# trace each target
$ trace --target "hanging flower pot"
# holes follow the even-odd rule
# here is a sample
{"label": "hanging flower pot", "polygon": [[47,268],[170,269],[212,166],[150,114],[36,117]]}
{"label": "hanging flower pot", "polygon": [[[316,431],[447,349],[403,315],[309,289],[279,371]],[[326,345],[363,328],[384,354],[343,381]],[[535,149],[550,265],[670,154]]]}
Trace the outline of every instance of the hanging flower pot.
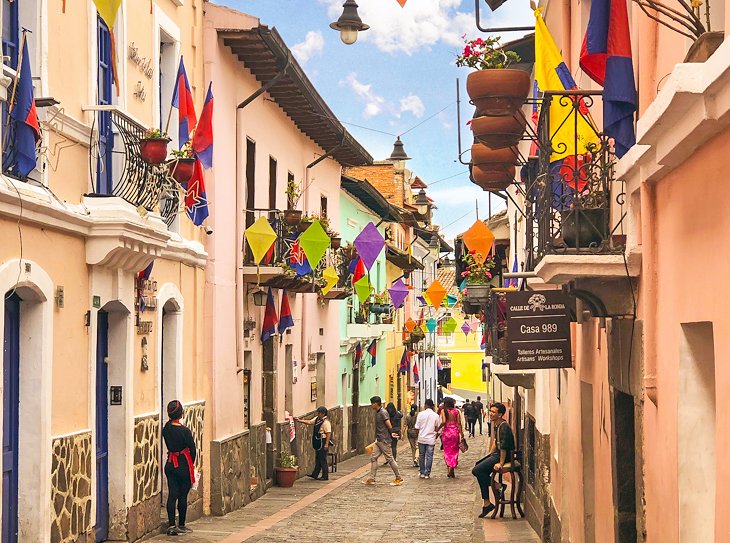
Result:
{"label": "hanging flower pot", "polygon": [[477,143],[471,146],[471,163],[474,165],[484,166],[490,164],[515,164],[518,154],[516,147],[506,147],[499,149],[493,149],[481,143]]}
{"label": "hanging flower pot", "polygon": [[331,248],[334,249],[339,249],[341,246],[341,237],[340,237],[334,236],[336,237],[331,237]]}
{"label": "hanging flower pot", "polygon": [[488,69],[470,73],[467,77],[466,86],[467,92],[480,115],[501,116],[510,115],[521,107],[530,90],[530,76],[527,71],[516,69]]}
{"label": "hanging flower pot", "polygon": [[299,233],[303,233],[311,226],[312,222],[311,220],[301,220],[297,226]]}
{"label": "hanging flower pot", "polygon": [[487,284],[468,284],[466,290],[466,296],[470,304],[476,304],[481,305],[486,304],[489,299],[492,287]]}
{"label": "hanging flower pot", "polygon": [[495,164],[475,165],[471,167],[471,176],[474,183],[486,191],[497,191],[506,190],[513,182],[516,172],[515,166],[511,164]]}
{"label": "hanging flower pot", "polygon": [[284,222],[289,226],[297,226],[301,222],[302,210],[288,209],[284,211]]}
{"label": "hanging flower pot", "polygon": [[187,183],[193,175],[195,166],[195,158],[176,158],[167,162],[167,164],[169,173],[171,177],[181,184]]}
{"label": "hanging flower pot", "polygon": [[482,116],[473,119],[470,126],[473,133],[478,142],[484,144],[494,150],[517,145],[524,133],[526,124],[525,118],[521,115],[496,117]]}
{"label": "hanging flower pot", "polygon": [[147,164],[154,165],[162,164],[167,159],[167,145],[171,140],[166,137],[154,137],[140,140],[140,153],[142,158]]}

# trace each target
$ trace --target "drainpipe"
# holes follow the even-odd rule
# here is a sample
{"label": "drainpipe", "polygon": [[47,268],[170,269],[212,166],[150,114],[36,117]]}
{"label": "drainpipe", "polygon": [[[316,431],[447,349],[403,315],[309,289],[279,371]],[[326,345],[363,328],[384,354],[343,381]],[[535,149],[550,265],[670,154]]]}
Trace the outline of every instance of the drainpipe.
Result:
{"label": "drainpipe", "polygon": [[642,296],[645,301],[642,305],[647,312],[644,316],[644,385],[647,397],[658,406],[657,371],[656,310],[658,298],[657,294],[656,269],[655,232],[656,224],[654,219],[656,208],[655,191],[653,185],[642,183],[641,189],[641,216],[642,248],[643,253],[642,266],[648,273],[641,275],[647,279],[641,282]]}
{"label": "drainpipe", "polygon": [[234,254],[239,254],[235,278],[236,312],[235,316],[236,332],[236,354],[237,368],[242,370],[244,365],[242,349],[243,311],[244,300],[243,263],[243,226],[242,221],[245,215],[243,199],[243,191],[241,190],[240,157],[242,150],[241,139],[239,131],[239,115],[242,110],[286,76],[291,64],[291,54],[288,54],[285,63],[279,70],[276,76],[236,106],[235,117],[235,139],[236,145],[235,166],[236,236]]}

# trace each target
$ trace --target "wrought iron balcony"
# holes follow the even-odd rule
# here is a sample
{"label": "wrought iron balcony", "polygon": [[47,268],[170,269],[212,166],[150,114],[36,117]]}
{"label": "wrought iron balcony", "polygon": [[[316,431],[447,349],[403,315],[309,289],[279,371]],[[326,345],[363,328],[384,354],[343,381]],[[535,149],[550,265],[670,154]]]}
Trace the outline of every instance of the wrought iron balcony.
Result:
{"label": "wrought iron balcony", "polygon": [[499,292],[492,290],[489,300],[485,308],[483,325],[486,330],[486,343],[485,354],[492,357],[492,363],[497,364],[507,364],[507,335],[506,312],[506,294],[503,292]]}
{"label": "wrought iron balcony", "polygon": [[[539,157],[528,160],[523,172],[527,172],[524,191],[526,226],[526,269],[533,270],[546,255],[554,254],[587,255],[621,253],[622,249],[613,236],[623,218],[623,193],[614,178],[615,157],[610,139],[597,129],[591,114],[598,91],[551,91],[544,94],[537,131]],[[551,119],[551,106],[558,104],[563,108],[554,108]],[[619,217],[612,222],[612,214]]]}
{"label": "wrought iron balcony", "polygon": [[176,215],[184,211],[185,192],[179,184],[169,176],[167,165],[163,164],[158,166],[147,164],[142,158],[139,145],[146,131],[145,127],[114,106],[100,105],[84,108],[95,112],[95,128],[92,132],[90,146],[91,152],[89,165],[95,195],[110,195],[120,197],[137,208],[152,212],[159,207],[159,212],[168,226],[172,225]]}

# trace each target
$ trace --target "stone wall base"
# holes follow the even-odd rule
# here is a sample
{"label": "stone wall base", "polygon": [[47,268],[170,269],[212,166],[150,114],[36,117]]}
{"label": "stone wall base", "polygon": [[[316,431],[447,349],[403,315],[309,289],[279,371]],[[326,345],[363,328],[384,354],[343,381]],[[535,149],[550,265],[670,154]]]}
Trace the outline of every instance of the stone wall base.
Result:
{"label": "stone wall base", "polygon": [[134,505],[128,510],[127,521],[127,537],[128,541],[133,542],[138,540],[150,533],[159,531],[161,524],[161,495],[158,493],[139,503]]}

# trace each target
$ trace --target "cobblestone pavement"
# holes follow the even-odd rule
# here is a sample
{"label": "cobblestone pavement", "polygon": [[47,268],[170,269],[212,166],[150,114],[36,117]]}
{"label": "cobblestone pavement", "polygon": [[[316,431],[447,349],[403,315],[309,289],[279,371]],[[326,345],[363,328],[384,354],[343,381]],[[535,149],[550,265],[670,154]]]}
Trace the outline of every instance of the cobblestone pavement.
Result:
{"label": "cobblestone pavement", "polygon": [[207,517],[189,524],[194,533],[180,536],[156,536],[153,541],[184,541],[190,543],[296,543],[370,543],[382,541],[392,543],[539,543],[539,538],[524,520],[512,520],[508,508],[503,520],[483,520],[476,518],[481,506],[476,483],[469,470],[483,454],[488,442],[486,436],[469,439],[471,449],[461,456],[456,479],[447,478],[442,452],[435,451],[432,478],[428,480],[419,479],[417,469],[410,466],[410,450],[407,446],[399,451],[400,466],[405,482],[399,487],[388,486],[394,475],[388,466],[379,467],[376,486],[363,485],[369,469],[369,459],[362,455],[341,463],[337,473],[331,474],[329,483],[300,478],[291,489],[271,488],[264,497],[247,506],[224,517]]}

